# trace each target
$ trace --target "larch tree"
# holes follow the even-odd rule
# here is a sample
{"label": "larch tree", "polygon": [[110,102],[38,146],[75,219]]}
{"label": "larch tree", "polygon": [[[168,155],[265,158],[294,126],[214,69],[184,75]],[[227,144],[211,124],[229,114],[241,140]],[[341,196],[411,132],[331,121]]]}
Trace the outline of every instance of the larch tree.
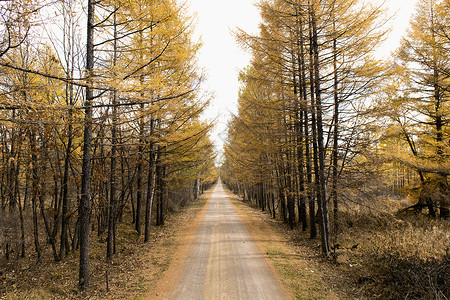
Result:
{"label": "larch tree", "polygon": [[[34,238],[34,254],[38,259],[47,254],[47,248],[43,246],[44,239],[49,243],[54,260],[64,260],[70,251],[80,251],[78,284],[82,290],[89,287],[89,249],[92,243],[91,236],[95,230],[100,240],[106,239],[106,255],[109,262],[114,258],[117,224],[130,209],[135,229],[139,228],[145,214],[145,242],[149,241],[153,216],[157,217],[156,224],[162,224],[166,213],[173,208],[187,203],[216,180],[214,147],[209,137],[212,122],[202,120],[200,116],[208,105],[210,96],[200,87],[205,77],[197,64],[198,43],[192,40],[193,20],[186,12],[186,6],[175,1],[72,1],[36,3],[32,1],[5,1],[1,7],[3,15],[11,19],[0,26],[4,36],[0,46],[1,84],[1,172],[2,220],[14,220],[10,239],[5,244],[7,256],[13,251],[25,256],[28,234]],[[24,225],[29,215],[31,220],[31,231]],[[83,4],[87,10],[87,19],[82,8]],[[79,27],[86,29],[86,34],[80,32]],[[154,206],[158,208],[156,213],[151,213]],[[139,198],[141,213],[137,208]]]}
{"label": "larch tree", "polygon": [[447,198],[449,188],[447,180],[449,169],[447,157],[450,149],[449,138],[449,83],[448,79],[450,67],[448,55],[449,29],[447,25],[449,9],[448,3],[444,1],[427,0],[419,3],[410,24],[407,35],[403,38],[396,57],[397,67],[391,80],[391,85],[384,103],[390,120],[386,137],[398,136],[404,143],[399,152],[390,154],[393,159],[410,168],[414,169],[418,173],[421,184],[421,190],[419,194],[419,201],[413,208],[420,210],[426,206],[431,216],[436,216],[436,209],[440,210],[440,216],[446,218],[449,214],[449,204]]}
{"label": "larch tree", "polygon": [[[334,207],[334,225],[336,233],[338,220],[339,177],[354,155],[346,155],[359,137],[354,131],[356,124],[361,125],[362,120],[359,116],[365,108],[362,101],[368,97],[378,82],[383,68],[371,56],[376,46],[380,43],[385,32],[379,28],[383,23],[384,10],[376,6],[365,6],[357,1],[310,1],[306,3],[287,1],[261,1],[259,5],[263,21],[259,36],[251,36],[240,30],[236,32],[237,41],[253,53],[252,71],[247,73],[240,96],[239,113],[230,125],[229,142],[225,151],[230,171],[249,173],[251,162],[243,160],[243,150],[254,142],[259,143],[261,150],[252,151],[252,156],[258,157],[259,164],[265,165],[274,177],[265,176],[265,186],[277,186],[279,190],[273,198],[277,199],[282,217],[292,228],[297,217],[305,230],[308,225],[306,208],[309,203],[310,235],[313,239],[316,234],[315,227],[318,220],[322,241],[322,252],[327,256],[330,249],[330,227],[328,215],[328,202],[332,196]],[[266,149],[263,136],[270,136],[274,152],[264,155]],[[246,131],[251,127],[253,138],[241,136],[234,131]],[[268,92],[248,94],[248,89],[255,84],[259,90]],[[266,196],[264,192],[258,197],[263,204]],[[227,174],[229,181],[240,181],[232,178],[233,174]],[[254,194],[256,187],[251,187],[249,193]],[[256,135],[258,131],[265,132],[260,136]],[[258,113],[265,108],[266,114]],[[326,192],[331,188],[331,193]]]}

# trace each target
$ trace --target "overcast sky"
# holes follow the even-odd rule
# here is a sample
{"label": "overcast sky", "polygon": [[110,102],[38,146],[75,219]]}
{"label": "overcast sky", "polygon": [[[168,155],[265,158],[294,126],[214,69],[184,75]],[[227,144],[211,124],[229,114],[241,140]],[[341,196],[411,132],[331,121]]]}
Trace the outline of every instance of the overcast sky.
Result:
{"label": "overcast sky", "polygon": [[[254,5],[255,0],[190,0],[190,6],[191,12],[197,15],[198,22],[196,30],[196,38],[202,37],[203,46],[199,55],[200,65],[204,67],[208,76],[205,88],[215,93],[215,98],[208,112],[208,119],[218,118],[218,124],[213,137],[219,151],[223,145],[222,141],[226,128],[226,124],[231,112],[236,112],[238,91],[239,90],[238,77],[239,71],[249,64],[250,55],[242,50],[235,42],[231,34],[232,30],[238,27],[249,33],[257,34],[260,18],[258,10]],[[408,25],[410,15],[413,13],[415,4],[418,0],[387,0],[386,2],[392,14],[396,13],[396,18],[391,22],[394,26],[390,36],[380,53],[387,55],[397,47],[399,39],[404,33]],[[374,2],[382,2],[382,0],[368,0]]]}

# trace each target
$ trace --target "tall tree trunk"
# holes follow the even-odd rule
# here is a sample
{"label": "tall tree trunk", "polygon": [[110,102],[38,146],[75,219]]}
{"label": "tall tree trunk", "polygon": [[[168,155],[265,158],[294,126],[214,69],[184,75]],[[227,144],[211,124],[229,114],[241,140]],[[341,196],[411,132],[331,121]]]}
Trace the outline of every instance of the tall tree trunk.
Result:
{"label": "tall tree trunk", "polygon": [[23,207],[21,201],[21,197],[19,183],[20,161],[18,156],[17,160],[15,174],[15,190],[14,192],[19,212],[20,232],[21,232],[20,243],[20,257],[25,257],[25,231],[24,224],[23,211]]}
{"label": "tall tree trunk", "polygon": [[[300,143],[301,147],[298,155],[302,157],[298,159],[303,163],[298,167],[302,169],[300,180],[301,180],[300,185],[303,202],[301,203],[302,209],[302,229],[305,231],[308,225],[307,218],[306,203],[308,202],[310,209],[310,219],[311,217],[311,210],[313,216],[315,211],[314,204],[314,200],[311,196],[312,172],[311,167],[310,156],[309,133],[308,127],[307,92],[306,71],[307,73],[305,58],[306,60],[306,55],[304,47],[305,40],[304,33],[304,19],[301,6],[299,6],[297,12],[298,16],[297,16],[299,31],[298,43],[300,47],[297,57],[298,61],[299,73],[300,108],[300,117],[299,121],[300,129]],[[310,224],[311,230],[311,236],[315,236],[315,222],[314,217]],[[304,171],[306,166],[306,176],[305,176]],[[306,177],[306,184],[305,181],[305,177]]]}
{"label": "tall tree trunk", "polygon": [[[16,156],[15,158],[16,150],[16,128],[12,128],[11,131],[11,142],[9,158],[10,158],[8,162],[8,173],[7,177],[8,181],[8,191],[10,210],[11,212],[15,211],[16,199],[15,200],[14,195],[15,187],[14,189],[15,179],[15,171],[16,169],[15,164]],[[12,119],[14,123],[16,113],[16,109],[13,109],[12,114]],[[23,96],[26,104],[27,99],[26,92],[22,92]]]}
{"label": "tall tree trunk", "polygon": [[155,163],[154,164],[155,157],[153,149],[153,143],[152,139],[154,122],[152,117],[150,123],[150,130],[149,153],[149,168],[148,172],[147,193],[146,199],[145,218],[145,227],[144,242],[148,242],[150,238],[150,234],[151,218],[154,195],[155,185],[154,167]]}
{"label": "tall tree trunk", "polygon": [[[115,251],[115,232],[116,210],[116,169],[117,139],[117,92],[115,89],[112,93],[112,108],[111,141],[111,147],[110,170],[110,187],[108,221],[107,249],[107,254],[106,256],[108,260],[111,260]],[[113,68],[115,68],[117,61],[117,30],[116,13],[114,13],[114,22],[113,29],[114,27],[113,60]]]}
{"label": "tall tree trunk", "polygon": [[[19,210],[20,228],[21,232],[20,247],[20,255],[23,259],[25,256],[25,232],[24,225],[23,208],[21,203],[21,199],[19,191],[18,194],[18,206]],[[17,175],[17,179],[18,181],[18,177]],[[18,183],[16,186],[18,187]]]}
{"label": "tall tree trunk", "polygon": [[305,189],[305,175],[304,168],[305,170],[304,163],[304,149],[303,145],[304,139],[303,121],[304,117],[303,116],[304,114],[303,109],[300,109],[299,118],[299,122],[298,126],[299,128],[298,141],[299,139],[298,146],[298,150],[297,157],[298,161],[299,191],[299,205],[298,209],[299,213],[299,220],[302,224],[302,229],[304,232],[307,228],[308,223],[307,222],[306,202]]}
{"label": "tall tree trunk", "polygon": [[[142,194],[142,190],[143,186],[142,183],[143,155],[144,125],[143,116],[140,116],[139,135],[138,156],[137,161],[138,159],[137,166],[137,179],[136,210],[136,216],[135,229],[139,236],[141,233],[141,224]],[[144,104],[141,104],[141,113],[144,108]]]}
{"label": "tall tree trunk", "polygon": [[[69,224],[70,220],[69,211],[70,206],[69,191],[69,169],[72,149],[73,137],[73,110],[72,106],[74,105],[74,86],[70,83],[66,83],[66,102],[69,106],[68,115],[67,142],[64,163],[63,179],[61,184],[62,192],[61,236],[60,237],[60,250],[59,255],[61,259],[66,255],[68,255],[70,247],[69,240]],[[73,21],[72,8],[73,3],[70,1],[63,4],[64,23],[63,34],[64,48],[66,56],[66,66],[67,78],[69,82],[72,80],[75,61],[74,47],[75,45],[75,26]],[[67,49],[65,48],[67,40]]]}
{"label": "tall tree trunk", "polygon": [[[332,180],[331,193],[333,204],[333,217],[334,238],[336,244],[339,231],[339,220],[338,197],[337,189],[338,177],[338,157],[339,119],[339,108],[338,85],[337,55],[337,41],[335,37],[333,40],[333,62],[334,84],[334,124],[333,139],[332,162]],[[333,19],[333,28],[335,31],[335,22]]]}
{"label": "tall tree trunk", "polygon": [[306,89],[305,66],[304,40],[303,33],[303,22],[301,13],[299,9],[301,7],[296,7],[298,32],[297,41],[297,56],[298,78],[298,103],[299,101],[297,116],[298,116],[297,127],[297,155],[299,179],[299,205],[298,209],[299,213],[299,220],[302,224],[302,229],[304,232],[307,228],[306,196],[305,193],[305,173],[304,138],[304,128],[303,124],[304,114],[306,114],[305,108],[306,104]]}
{"label": "tall tree trunk", "polygon": [[277,176],[278,180],[278,184],[279,188],[278,187],[280,206],[281,214],[283,222],[286,222],[287,218],[286,201],[285,189],[286,191],[285,182],[285,176],[284,167],[278,164],[277,169],[279,169]]}
{"label": "tall tree trunk", "polygon": [[[316,113],[316,109],[314,84],[314,64],[313,37],[313,31],[311,21],[311,17],[310,15],[309,34],[310,43],[309,50],[309,67],[310,89],[310,101],[311,119],[312,141],[313,154],[314,176],[314,184],[312,184],[312,179],[311,177],[310,191],[311,198],[310,201],[310,238],[315,238],[317,234],[316,227],[315,203],[315,199],[314,194],[316,194],[316,198],[319,199],[319,182],[318,175],[319,171],[318,158],[317,135]],[[310,173],[312,174],[312,169]]]}
{"label": "tall tree trunk", "polygon": [[87,34],[86,57],[86,72],[87,80],[85,108],[84,139],[82,163],[81,194],[79,206],[80,234],[80,251],[79,274],[79,285],[81,289],[85,289],[89,287],[89,229],[90,207],[91,172],[92,144],[92,102],[94,98],[93,80],[94,54],[94,7],[95,3],[94,0],[88,0],[87,11]]}
{"label": "tall tree trunk", "polygon": [[37,205],[37,201],[39,190],[39,183],[38,166],[37,151],[35,143],[35,137],[33,133],[30,133],[31,162],[32,184],[32,193],[31,198],[32,206],[33,222],[34,244],[38,260],[41,258],[41,251],[39,243],[39,237],[38,218]]}
{"label": "tall tree trunk", "polygon": [[[293,158],[292,155],[292,151],[289,150],[291,149],[287,149],[286,164],[286,181],[287,193],[286,191],[287,196],[287,200],[288,218],[289,227],[292,229],[294,228],[295,220],[295,202],[293,190],[293,176],[292,172],[291,163]],[[287,143],[288,147],[290,147],[292,141],[288,140]]]}
{"label": "tall tree trunk", "polygon": [[165,188],[164,184],[165,168],[162,161],[163,154],[165,150],[165,147],[159,147],[159,145],[157,149],[156,170],[157,194],[157,217],[156,224],[157,226],[164,225],[164,198]]}
{"label": "tall tree trunk", "polygon": [[156,192],[156,226],[162,225],[160,224],[160,220],[161,192],[161,183],[160,181],[161,177],[161,173],[160,150],[159,146],[157,146],[156,153],[156,161],[155,172]]}
{"label": "tall tree trunk", "polygon": [[111,148],[110,171],[110,187],[109,200],[108,223],[107,246],[107,259],[111,260],[113,255],[115,252],[115,240],[116,206],[116,157],[117,153],[116,138],[117,140],[116,131],[116,108],[115,104],[116,100],[116,93],[114,90],[113,103],[114,107],[113,118],[113,124],[111,130],[111,135],[112,143]]}
{"label": "tall tree trunk", "polygon": [[314,77],[315,99],[317,118],[317,141],[318,149],[319,171],[318,175],[319,183],[318,202],[321,209],[322,251],[325,256],[329,256],[329,231],[328,210],[328,206],[326,196],[325,167],[325,151],[323,141],[323,133],[322,110],[321,96],[320,75],[319,69],[320,69],[318,42],[315,8],[311,5],[311,16],[314,60]]}
{"label": "tall tree trunk", "polygon": [[[143,116],[145,106],[142,102],[140,106],[139,127],[139,138],[138,147],[137,170],[137,184],[136,207],[136,217],[135,228],[139,236],[141,233],[141,227],[142,193],[143,186],[142,181],[142,172],[144,157],[143,151],[144,151],[143,145],[144,143],[144,114]],[[141,99],[140,101],[144,101],[144,87],[145,75],[141,73],[140,77],[140,81],[141,91],[140,95]],[[139,49],[143,48],[143,31],[140,31],[139,36]],[[139,62],[141,66],[144,64],[143,50],[141,50]]]}
{"label": "tall tree trunk", "polygon": [[69,253],[69,248],[68,230],[69,222],[69,208],[70,202],[68,194],[68,187],[69,171],[70,159],[72,148],[72,133],[73,129],[72,124],[72,109],[70,108],[68,112],[68,123],[69,121],[68,130],[68,139],[66,149],[64,164],[64,169],[62,187],[63,191],[62,196],[62,205],[61,228],[60,247],[60,251],[59,255],[61,259],[62,258]]}

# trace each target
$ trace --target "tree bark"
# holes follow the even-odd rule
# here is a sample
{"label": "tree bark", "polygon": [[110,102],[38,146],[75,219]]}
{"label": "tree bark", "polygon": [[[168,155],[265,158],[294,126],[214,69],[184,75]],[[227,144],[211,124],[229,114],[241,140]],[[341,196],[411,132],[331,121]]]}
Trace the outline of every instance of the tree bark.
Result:
{"label": "tree bark", "polygon": [[154,196],[155,184],[154,168],[155,162],[155,157],[153,147],[153,142],[151,138],[153,134],[153,130],[154,122],[152,117],[150,123],[150,131],[149,154],[149,168],[148,172],[147,193],[146,199],[145,218],[145,225],[144,242],[148,242],[150,238],[151,216]]}
{"label": "tree bark", "polygon": [[322,252],[325,256],[329,256],[329,229],[328,206],[326,196],[325,167],[325,152],[323,140],[322,104],[321,102],[320,69],[318,42],[315,8],[311,5],[311,16],[314,60],[314,76],[315,102],[317,117],[317,134],[318,156],[319,169],[318,178],[319,183],[318,188],[319,188],[318,195],[318,202],[321,208],[321,224]]}
{"label": "tree bark", "polygon": [[[117,92],[115,89],[112,93],[112,110],[111,139],[111,147],[110,170],[110,187],[108,221],[107,249],[107,254],[106,256],[108,260],[111,260],[115,251],[115,233],[116,211],[116,166],[117,144],[117,105],[116,107],[117,99]],[[117,30],[116,13],[114,13],[113,30],[114,30],[113,37],[114,35],[113,50],[113,68],[115,68],[117,61]]]}
{"label": "tree bark", "polygon": [[38,162],[37,155],[37,151],[35,143],[35,138],[33,134],[34,133],[30,133],[30,139],[31,161],[32,185],[32,193],[31,198],[32,206],[33,222],[34,244],[38,260],[41,258],[41,251],[39,243],[38,217],[37,206],[37,201],[39,190]]}
{"label": "tree bark", "polygon": [[[314,177],[314,184],[312,184],[312,177],[311,179],[310,190],[311,188],[310,196],[311,194],[310,205],[310,238],[315,238],[317,235],[316,227],[315,204],[315,199],[314,194],[316,194],[316,198],[319,199],[319,184],[318,175],[319,171],[318,160],[317,133],[316,114],[315,91],[313,81],[314,83],[314,62],[315,60],[313,46],[313,33],[311,17],[310,15],[309,34],[310,43],[309,50],[309,66],[310,88],[310,103],[311,117],[312,143],[313,153]],[[312,175],[312,169],[310,173]]]}
{"label": "tree bark", "polygon": [[81,194],[79,206],[79,216],[80,224],[79,230],[80,250],[79,273],[79,287],[86,290],[89,286],[89,229],[90,207],[91,172],[92,144],[92,102],[94,98],[93,89],[93,84],[94,48],[93,40],[94,30],[94,0],[88,0],[87,11],[87,35],[86,58],[86,73],[88,84],[86,88],[85,114],[84,129],[82,166],[81,183]]}
{"label": "tree bark", "polygon": [[[339,232],[339,221],[338,194],[337,190],[338,178],[338,149],[339,127],[339,107],[338,84],[337,55],[337,40],[336,36],[333,40],[333,69],[334,89],[333,93],[334,99],[334,122],[333,139],[332,162],[332,180],[331,193],[333,205],[333,227],[335,244],[336,244]],[[335,32],[335,20],[333,20],[333,29]]]}

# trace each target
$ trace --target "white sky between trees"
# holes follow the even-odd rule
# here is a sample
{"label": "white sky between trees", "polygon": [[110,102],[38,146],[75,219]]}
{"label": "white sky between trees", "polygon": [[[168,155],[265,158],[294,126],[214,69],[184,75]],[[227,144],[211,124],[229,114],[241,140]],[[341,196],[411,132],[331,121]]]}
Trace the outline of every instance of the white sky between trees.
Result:
{"label": "white sky between trees", "polygon": [[[197,22],[195,39],[201,38],[203,45],[199,54],[199,64],[205,69],[207,77],[205,88],[214,93],[215,97],[207,113],[207,119],[217,119],[218,123],[212,137],[216,145],[217,152],[221,153],[223,146],[223,141],[226,135],[226,125],[231,113],[237,113],[237,101],[239,88],[238,77],[239,72],[250,63],[250,55],[239,47],[232,36],[231,31],[238,27],[251,34],[257,34],[260,21],[259,11],[255,6],[256,0],[192,0],[187,2],[192,13],[196,14]],[[379,3],[384,2],[389,9],[389,14],[395,15],[390,22],[392,30],[387,40],[380,48],[378,54],[381,58],[386,57],[398,47],[400,38],[404,35],[409,24],[409,20],[415,9],[415,5],[419,0],[365,0],[366,2]]]}

